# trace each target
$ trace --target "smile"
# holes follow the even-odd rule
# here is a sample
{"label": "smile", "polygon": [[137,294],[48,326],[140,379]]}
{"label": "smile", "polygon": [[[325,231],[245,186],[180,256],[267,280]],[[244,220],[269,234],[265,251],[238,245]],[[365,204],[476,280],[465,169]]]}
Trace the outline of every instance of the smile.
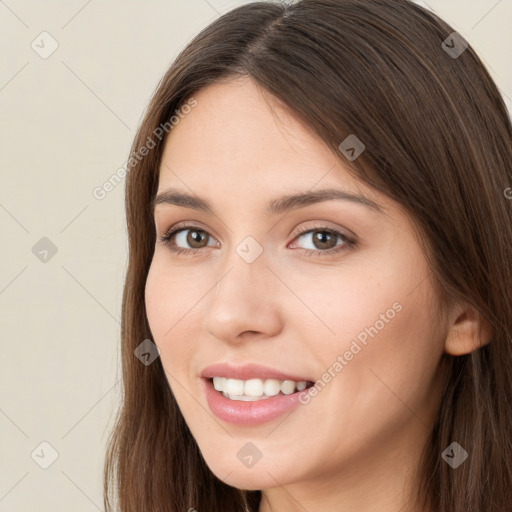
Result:
{"label": "smile", "polygon": [[[312,383],[301,391],[295,390],[300,381],[296,382],[290,381],[279,382],[279,392],[273,396],[262,395],[258,397],[245,396],[245,384],[249,381],[249,387],[256,385],[250,382],[259,379],[251,379],[247,381],[240,381],[244,386],[244,395],[230,395],[214,388],[213,378],[202,378],[203,388],[210,411],[219,419],[232,424],[246,426],[250,426],[262,424],[272,421],[291,411],[306,401],[302,395],[308,393]],[[284,385],[286,391],[290,391],[293,383],[293,390],[289,395],[282,392],[280,385]],[[236,386],[242,387],[235,382]],[[272,386],[277,385],[273,382]]]}
{"label": "smile", "polygon": [[255,401],[264,400],[280,394],[285,395],[289,395],[299,391],[303,391],[314,384],[309,381],[301,381],[270,379],[261,379],[257,378],[253,379],[245,380],[215,376],[211,380],[215,389],[223,394],[223,396],[231,400],[244,401]]}

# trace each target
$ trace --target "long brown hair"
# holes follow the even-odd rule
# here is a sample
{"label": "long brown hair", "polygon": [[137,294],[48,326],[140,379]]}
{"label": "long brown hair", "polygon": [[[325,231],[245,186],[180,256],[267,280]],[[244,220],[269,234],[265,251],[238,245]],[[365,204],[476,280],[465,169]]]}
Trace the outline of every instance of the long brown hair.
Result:
{"label": "long brown hair", "polygon": [[[512,504],[512,209],[512,188],[512,126],[500,92],[471,46],[454,55],[447,48],[464,49],[452,28],[438,17],[408,0],[303,0],[293,3],[258,2],[239,7],[222,16],[198,34],[178,56],[157,87],[132,146],[132,155],[151,140],[156,144],[142,159],[134,159],[126,178],[126,207],[129,242],[129,260],[123,298],[122,323],[122,362],[123,400],[109,444],[105,464],[105,509],[123,512],[257,511],[262,492],[235,489],[215,477],[205,463],[172,394],[159,358],[147,367],[134,356],[134,349],[151,334],[145,311],[144,287],[156,240],[151,203],[158,187],[158,173],[165,140],[154,135],[193,95],[214,82],[242,75],[251,77],[303,119],[341,158],[352,175],[403,205],[417,226],[432,272],[440,284],[440,305],[464,299],[480,312],[495,328],[491,342],[462,356],[443,355],[449,374],[437,418],[420,466],[422,474],[418,497],[438,512],[507,512]],[[469,452],[469,458],[455,471],[440,456],[454,440]],[[351,133],[364,142],[366,150],[354,161],[344,158],[337,146]]]}

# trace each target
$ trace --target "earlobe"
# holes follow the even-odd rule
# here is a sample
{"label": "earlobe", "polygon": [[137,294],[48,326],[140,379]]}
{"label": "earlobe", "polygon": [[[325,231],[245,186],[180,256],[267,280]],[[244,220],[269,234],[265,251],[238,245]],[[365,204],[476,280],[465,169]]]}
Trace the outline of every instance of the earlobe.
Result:
{"label": "earlobe", "polygon": [[448,326],[448,332],[445,343],[445,352],[452,355],[457,356],[468,354],[489,343],[494,335],[494,329],[490,322],[478,311],[472,306],[466,304],[457,308],[452,317],[454,319],[452,324]]}

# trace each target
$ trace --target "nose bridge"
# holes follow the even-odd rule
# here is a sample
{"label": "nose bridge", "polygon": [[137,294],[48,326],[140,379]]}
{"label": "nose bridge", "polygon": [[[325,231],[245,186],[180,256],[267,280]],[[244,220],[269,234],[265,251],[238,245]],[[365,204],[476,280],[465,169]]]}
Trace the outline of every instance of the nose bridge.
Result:
{"label": "nose bridge", "polygon": [[[248,230],[247,228],[248,224],[247,220],[238,216],[238,227],[231,224],[229,228],[230,233],[222,251],[221,261],[217,268],[219,281],[217,284],[216,289],[225,287],[225,282],[229,275],[230,282],[235,275],[239,275],[239,279],[251,280],[255,274],[259,274],[260,277],[269,270],[265,268],[266,255],[263,246],[264,241],[258,242],[254,236],[247,234]],[[263,235],[257,236],[261,239]]]}
{"label": "nose bridge", "polygon": [[[240,286],[254,285],[255,280],[260,280],[264,279],[264,274],[269,271],[266,267],[266,260],[267,258],[262,245],[252,236],[246,236],[241,242],[234,246],[230,253],[226,258],[225,265],[231,275],[231,280],[237,279],[241,280]],[[222,286],[220,280],[217,287]]]}
{"label": "nose bridge", "polygon": [[219,276],[220,276],[215,289],[214,302],[222,302],[215,305],[218,307],[224,304],[227,305],[233,301],[241,306],[246,306],[254,309],[260,299],[260,287],[267,278],[265,274],[269,273],[263,253],[263,248],[255,241],[243,241],[233,248],[231,252],[226,258]]}

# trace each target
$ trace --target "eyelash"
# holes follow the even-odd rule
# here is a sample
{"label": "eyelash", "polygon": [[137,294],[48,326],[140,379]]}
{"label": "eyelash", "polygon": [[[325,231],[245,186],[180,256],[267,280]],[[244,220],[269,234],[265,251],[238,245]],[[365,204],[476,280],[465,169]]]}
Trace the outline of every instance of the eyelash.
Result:
{"label": "eyelash", "polygon": [[[344,250],[353,248],[356,244],[356,240],[335,229],[324,226],[309,226],[309,227],[294,234],[294,239],[311,232],[320,231],[324,231],[341,239],[343,243],[330,249],[322,250],[302,249],[305,256],[325,256],[339,253]],[[181,225],[168,230],[164,235],[158,236],[159,241],[168,247],[171,251],[177,255],[185,255],[192,254],[192,256],[198,256],[207,248],[191,249],[175,248],[171,243],[172,237],[182,231],[193,229],[204,232],[207,236],[211,236],[203,229],[198,226],[192,225]]]}

